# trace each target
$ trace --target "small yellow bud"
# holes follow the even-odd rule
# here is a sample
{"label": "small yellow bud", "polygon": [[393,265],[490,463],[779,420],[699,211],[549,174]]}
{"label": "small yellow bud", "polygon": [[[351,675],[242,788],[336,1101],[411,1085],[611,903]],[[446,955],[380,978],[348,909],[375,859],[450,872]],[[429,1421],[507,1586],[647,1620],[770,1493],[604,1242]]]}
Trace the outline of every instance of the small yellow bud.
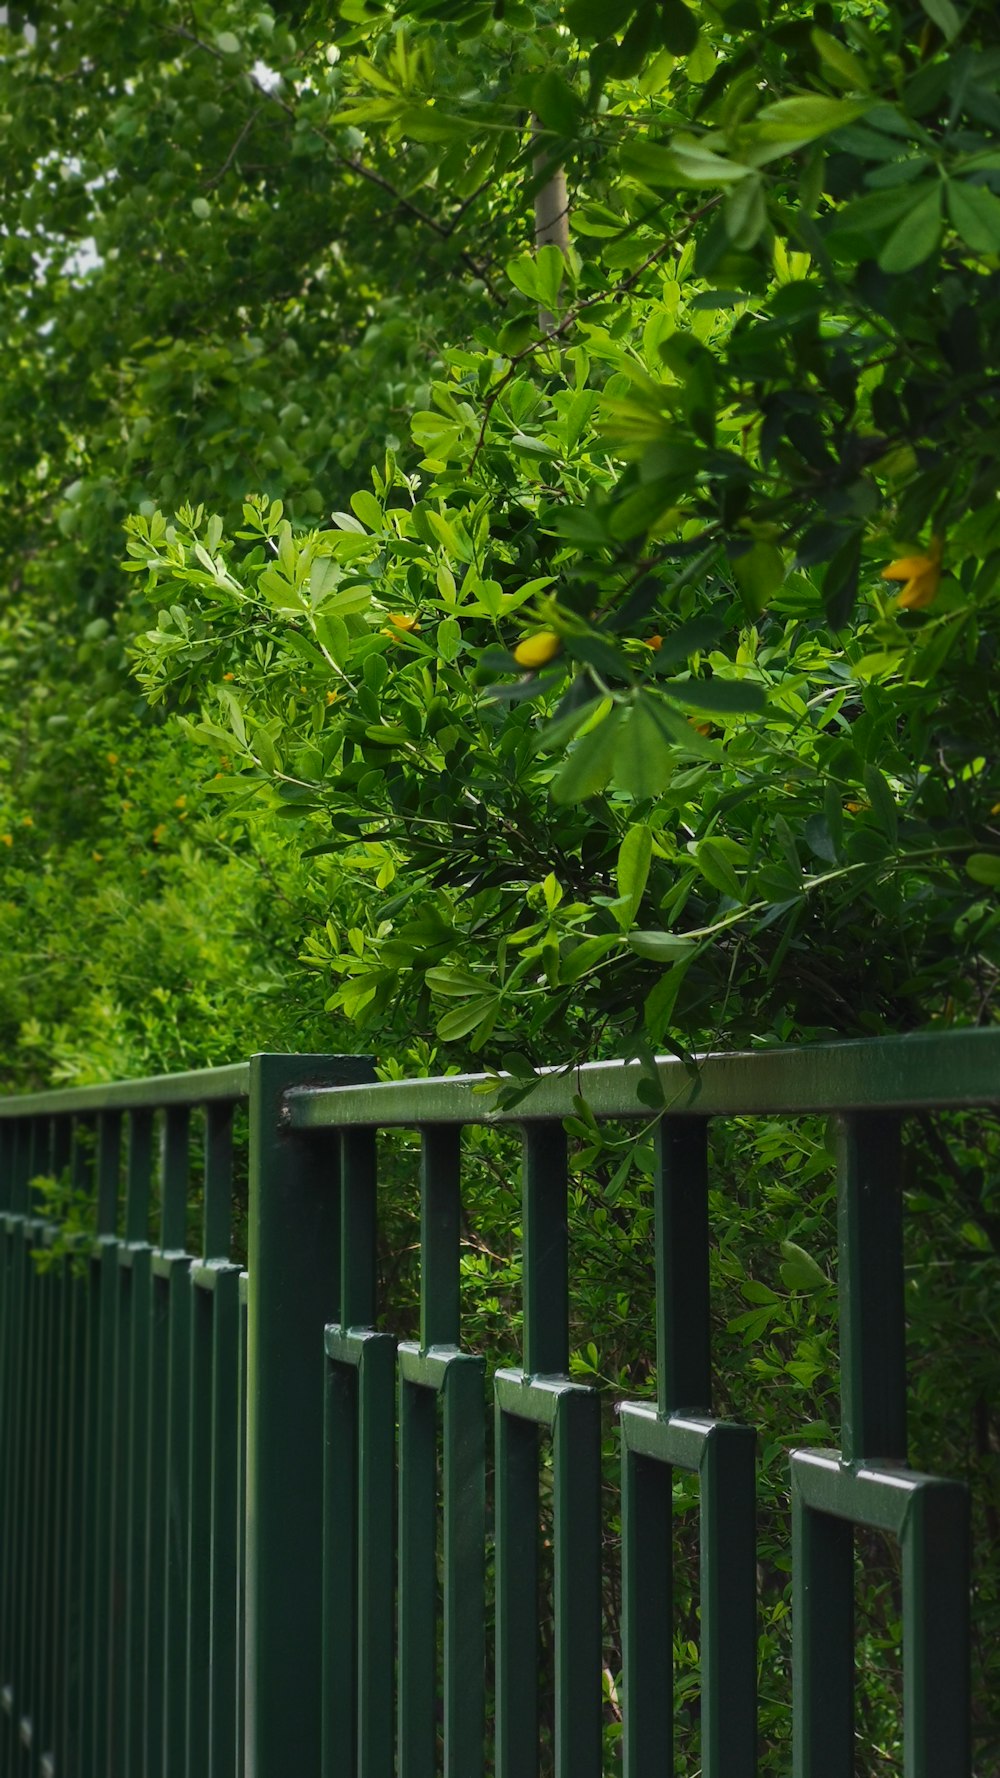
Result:
{"label": "small yellow bud", "polygon": [[515,660],[521,665],[530,668],[542,667],[557,656],[562,646],[561,640],[554,632],[545,630],[523,639],[513,651]]}

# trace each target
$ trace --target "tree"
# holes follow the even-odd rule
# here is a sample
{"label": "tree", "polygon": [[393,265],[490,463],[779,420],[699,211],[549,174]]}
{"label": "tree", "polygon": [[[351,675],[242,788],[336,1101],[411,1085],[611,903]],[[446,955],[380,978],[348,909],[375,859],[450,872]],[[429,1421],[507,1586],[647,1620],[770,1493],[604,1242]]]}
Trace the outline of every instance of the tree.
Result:
{"label": "tree", "polygon": [[[1000,26],[989,4],[701,0],[377,4],[105,6],[55,0],[8,19],[0,44],[5,129],[0,464],[3,495],[0,1043],[10,1081],[110,1076],[222,1060],[254,1047],[377,1048],[383,1072],[428,1072],[477,1058],[525,1092],[530,1062],[992,1019],[997,963],[996,473]],[[771,1582],[760,1659],[780,1698],[787,1652],[782,1582],[784,1441],[828,1434],[834,1417],[829,1158],[822,1129],[735,1128],[718,1137],[712,1274],[727,1408],[767,1427],[760,1496]],[[989,1468],[995,1133],[979,1119],[910,1154],[917,1451],[930,1466]],[[649,1142],[598,1130],[579,1107],[572,1233],[582,1272],[574,1373],[616,1389],[648,1389]],[[471,1157],[465,1271],[471,1342],[497,1356],[519,1305],[509,1157],[481,1137]],[[571,245],[534,244],[539,198],[564,176]],[[889,1747],[897,1719],[892,1687],[868,1675],[868,1740]],[[864,1650],[893,1639],[889,1578],[865,1591]],[[405,1274],[408,1163],[386,1239]],[[775,1705],[764,1722],[770,1770],[783,1769],[787,1712]],[[683,1644],[676,1663],[695,1757],[694,1666]],[[688,1644],[698,1634],[695,1606],[678,1591]],[[996,1608],[984,1572],[977,1618]],[[126,515],[129,578],[118,571]]]}

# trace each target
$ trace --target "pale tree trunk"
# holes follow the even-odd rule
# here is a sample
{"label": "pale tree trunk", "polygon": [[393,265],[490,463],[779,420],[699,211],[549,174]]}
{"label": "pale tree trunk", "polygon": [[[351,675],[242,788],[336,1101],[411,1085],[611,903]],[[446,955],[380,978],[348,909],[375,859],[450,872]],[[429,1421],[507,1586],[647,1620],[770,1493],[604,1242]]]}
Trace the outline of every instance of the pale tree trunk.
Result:
{"label": "pale tree trunk", "polygon": [[[565,170],[561,167],[550,167],[548,152],[543,147],[534,154],[534,169],[536,176],[544,174],[548,168],[548,176],[536,193],[534,201],[535,239],[535,251],[547,244],[557,245],[566,256],[569,250],[569,202]],[[555,317],[543,308],[539,309],[539,326],[546,333],[555,326]],[[537,138],[543,134],[543,127],[537,117],[532,119],[532,133]]]}

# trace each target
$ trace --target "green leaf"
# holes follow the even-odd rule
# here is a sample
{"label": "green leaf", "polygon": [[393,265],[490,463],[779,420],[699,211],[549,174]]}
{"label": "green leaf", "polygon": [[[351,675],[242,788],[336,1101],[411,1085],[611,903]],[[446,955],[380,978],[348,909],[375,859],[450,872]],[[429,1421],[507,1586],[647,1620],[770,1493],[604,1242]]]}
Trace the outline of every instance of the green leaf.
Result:
{"label": "green leaf", "polygon": [[630,919],[634,918],[642,899],[649,873],[652,857],[652,838],[649,828],[641,823],[628,828],[619,848],[616,871],[616,880],[619,897],[628,899],[631,904]]}
{"label": "green leaf", "polygon": [[941,206],[942,185],[937,180],[929,191],[922,185],[916,188],[917,193],[923,191],[893,230],[878,256],[879,267],[886,272],[900,274],[916,269],[935,253],[939,245],[942,231]]}
{"label": "green leaf", "polygon": [[821,58],[831,70],[837,81],[857,90],[868,89],[869,82],[863,63],[837,38],[827,31],[817,27],[811,33],[812,41]]}
{"label": "green leaf", "polygon": [[991,888],[1000,888],[1000,853],[990,853],[983,852],[970,854],[966,862],[966,872],[973,881]]}
{"label": "green leaf", "polygon": [[549,68],[534,84],[531,98],[532,108],[547,129],[563,137],[573,137],[579,123],[582,107],[578,96],[558,71]]}
{"label": "green leaf", "polygon": [[439,656],[444,662],[453,662],[462,650],[462,630],[457,620],[453,618],[446,618],[439,623],[436,635],[436,649]]}
{"label": "green leaf", "polygon": [[889,785],[882,772],[873,764],[866,764],[863,773],[863,782],[874,813],[887,836],[894,845],[898,841],[898,813],[895,798]]}
{"label": "green leaf", "polygon": [[743,848],[736,842],[721,838],[703,840],[697,847],[695,855],[699,869],[709,883],[721,893],[738,902],[744,899],[743,889],[733,867],[733,858],[742,861],[744,855]]}
{"label": "green leaf", "polygon": [[763,180],[759,176],[747,178],[735,185],[727,197],[723,213],[727,235],[734,246],[743,251],[748,251],[756,245],[767,225],[768,215]]}
{"label": "green leaf", "polygon": [[698,21],[683,0],[660,0],[660,32],[663,45],[673,56],[687,56],[695,50],[699,37]]}
{"label": "green leaf", "polygon": [[601,699],[597,695],[582,700],[575,694],[576,688],[585,686],[586,682],[582,677],[573,681],[571,689],[551,720],[545,723],[538,729],[534,745],[537,752],[553,752],[562,749],[583,725],[596,711]]}
{"label": "green leaf", "polygon": [[442,1041],[454,1041],[469,1034],[497,1011],[498,995],[493,993],[483,994],[444,1015],[436,1027],[436,1033]]}
{"label": "green leaf", "polygon": [[702,840],[694,854],[701,874],[720,894],[728,894],[733,901],[744,901],[744,890],[732,864],[746,864],[746,849],[735,839],[714,838]]}
{"label": "green leaf", "polygon": [[835,865],[839,862],[837,850],[825,814],[816,813],[807,820],[804,827],[804,836],[814,856],[827,863]]}
{"label": "green leaf", "polygon": [[630,933],[627,939],[628,946],[639,956],[652,961],[672,962],[689,956],[695,941],[684,935],[654,930],[647,930]]}
{"label": "green leaf", "polygon": [[748,714],[761,712],[766,707],[766,697],[762,687],[752,682],[716,677],[709,679],[692,678],[668,681],[663,688],[664,692],[677,702],[689,708],[710,713]]}
{"label": "green leaf", "polygon": [[358,490],[350,496],[350,505],[355,515],[371,532],[381,532],[384,527],[384,519],[381,507],[373,494],[365,490]]}
{"label": "green leaf", "polygon": [[921,0],[922,7],[927,16],[938,26],[948,43],[958,34],[962,25],[962,18],[951,0]]}
{"label": "green leaf", "polygon": [[670,740],[665,734],[648,699],[640,698],[633,706],[620,729],[614,756],[615,785],[638,800],[656,797],[667,787],[672,771],[673,759]]}
{"label": "green leaf", "polygon": [[973,250],[979,252],[1000,253],[1000,200],[988,187],[951,180],[947,187],[947,199],[950,218],[962,240]]}
{"label": "green leaf", "polygon": [[781,551],[773,543],[758,541],[731,562],[733,577],[751,615],[758,615],[765,607],[771,597],[782,585],[785,575],[785,564]]}
{"label": "green leaf", "polygon": [[687,955],[674,962],[664,972],[646,997],[643,1007],[643,1024],[652,1042],[662,1041],[667,1031],[677,998],[690,963],[695,953],[693,946]]}
{"label": "green leaf", "polygon": [[864,100],[837,99],[816,95],[784,99],[762,109],[755,118],[755,134],[764,141],[802,145],[854,122],[868,110],[870,104]]}
{"label": "green leaf", "polygon": [[780,1268],[780,1276],[789,1291],[807,1293],[829,1289],[831,1281],[816,1261],[798,1244],[790,1240],[781,1241],[780,1248],[784,1261]]}
{"label": "green leaf", "polygon": [[672,188],[688,186],[724,186],[750,175],[752,168],[706,150],[694,139],[678,138],[670,150],[647,142],[628,143],[621,151],[622,171],[654,188]]}
{"label": "green leaf", "polygon": [[483,991],[483,979],[458,965],[441,965],[427,970],[425,979],[432,992],[439,995],[464,998],[470,995],[481,995]]}
{"label": "green leaf", "polygon": [[565,263],[561,249],[557,245],[549,243],[538,248],[535,261],[536,279],[536,289],[540,301],[546,308],[553,310],[557,307],[559,295],[565,272]]}
{"label": "green leaf", "polygon": [[653,657],[651,665],[657,673],[691,657],[718,642],[725,626],[719,620],[712,618],[694,618],[664,633],[660,647]]}
{"label": "green leaf", "polygon": [[561,803],[572,803],[585,800],[601,791],[611,777],[620,711],[614,707],[594,728],[575,742],[560,772],[552,785],[551,793],[554,800]]}
{"label": "green leaf", "polygon": [[561,959],[560,980],[562,984],[570,985],[574,983],[612,950],[618,947],[622,942],[618,934],[585,938]]}

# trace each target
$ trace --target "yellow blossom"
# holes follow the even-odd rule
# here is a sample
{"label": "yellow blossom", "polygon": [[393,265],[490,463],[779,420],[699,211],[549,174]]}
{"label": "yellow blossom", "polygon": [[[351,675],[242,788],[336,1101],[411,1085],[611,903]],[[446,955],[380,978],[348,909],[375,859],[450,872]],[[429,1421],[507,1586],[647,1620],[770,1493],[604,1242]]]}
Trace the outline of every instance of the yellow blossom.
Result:
{"label": "yellow blossom", "polygon": [[415,614],[399,613],[389,613],[389,621],[398,631],[409,632],[419,630],[419,623]]}
{"label": "yellow blossom", "polygon": [[520,665],[530,668],[535,668],[543,666],[553,659],[560,651],[562,645],[559,637],[549,630],[544,630],[523,639],[514,650],[514,658]]}
{"label": "yellow blossom", "polygon": [[908,556],[892,562],[881,574],[884,580],[906,582],[897,598],[898,605],[911,609],[921,609],[930,605],[937,595],[942,575],[943,540],[938,536],[933,536],[926,554]]}
{"label": "yellow blossom", "polygon": [[178,796],[175,800],[174,806],[179,809],[182,809],[186,807],[186,795],[182,795]]}
{"label": "yellow blossom", "polygon": [[326,701],[327,705],[330,705],[337,701],[338,693],[334,688],[326,692]]}
{"label": "yellow blossom", "polygon": [[653,636],[647,639],[645,645],[653,651],[656,652],[662,648],[663,640],[662,635],[658,634],[654,634]]}
{"label": "yellow blossom", "polygon": [[13,835],[9,833],[4,833],[0,837],[0,841],[10,848],[13,844]]}
{"label": "yellow blossom", "polygon": [[29,815],[25,815],[22,819],[22,825],[33,828],[34,824],[33,818]]}
{"label": "yellow blossom", "polygon": [[117,765],[119,756],[114,752],[108,752],[106,756],[108,764],[112,766]]}
{"label": "yellow blossom", "polygon": [[160,823],[153,828],[151,836],[154,844],[159,844],[162,840],[166,832],[166,824]]}

